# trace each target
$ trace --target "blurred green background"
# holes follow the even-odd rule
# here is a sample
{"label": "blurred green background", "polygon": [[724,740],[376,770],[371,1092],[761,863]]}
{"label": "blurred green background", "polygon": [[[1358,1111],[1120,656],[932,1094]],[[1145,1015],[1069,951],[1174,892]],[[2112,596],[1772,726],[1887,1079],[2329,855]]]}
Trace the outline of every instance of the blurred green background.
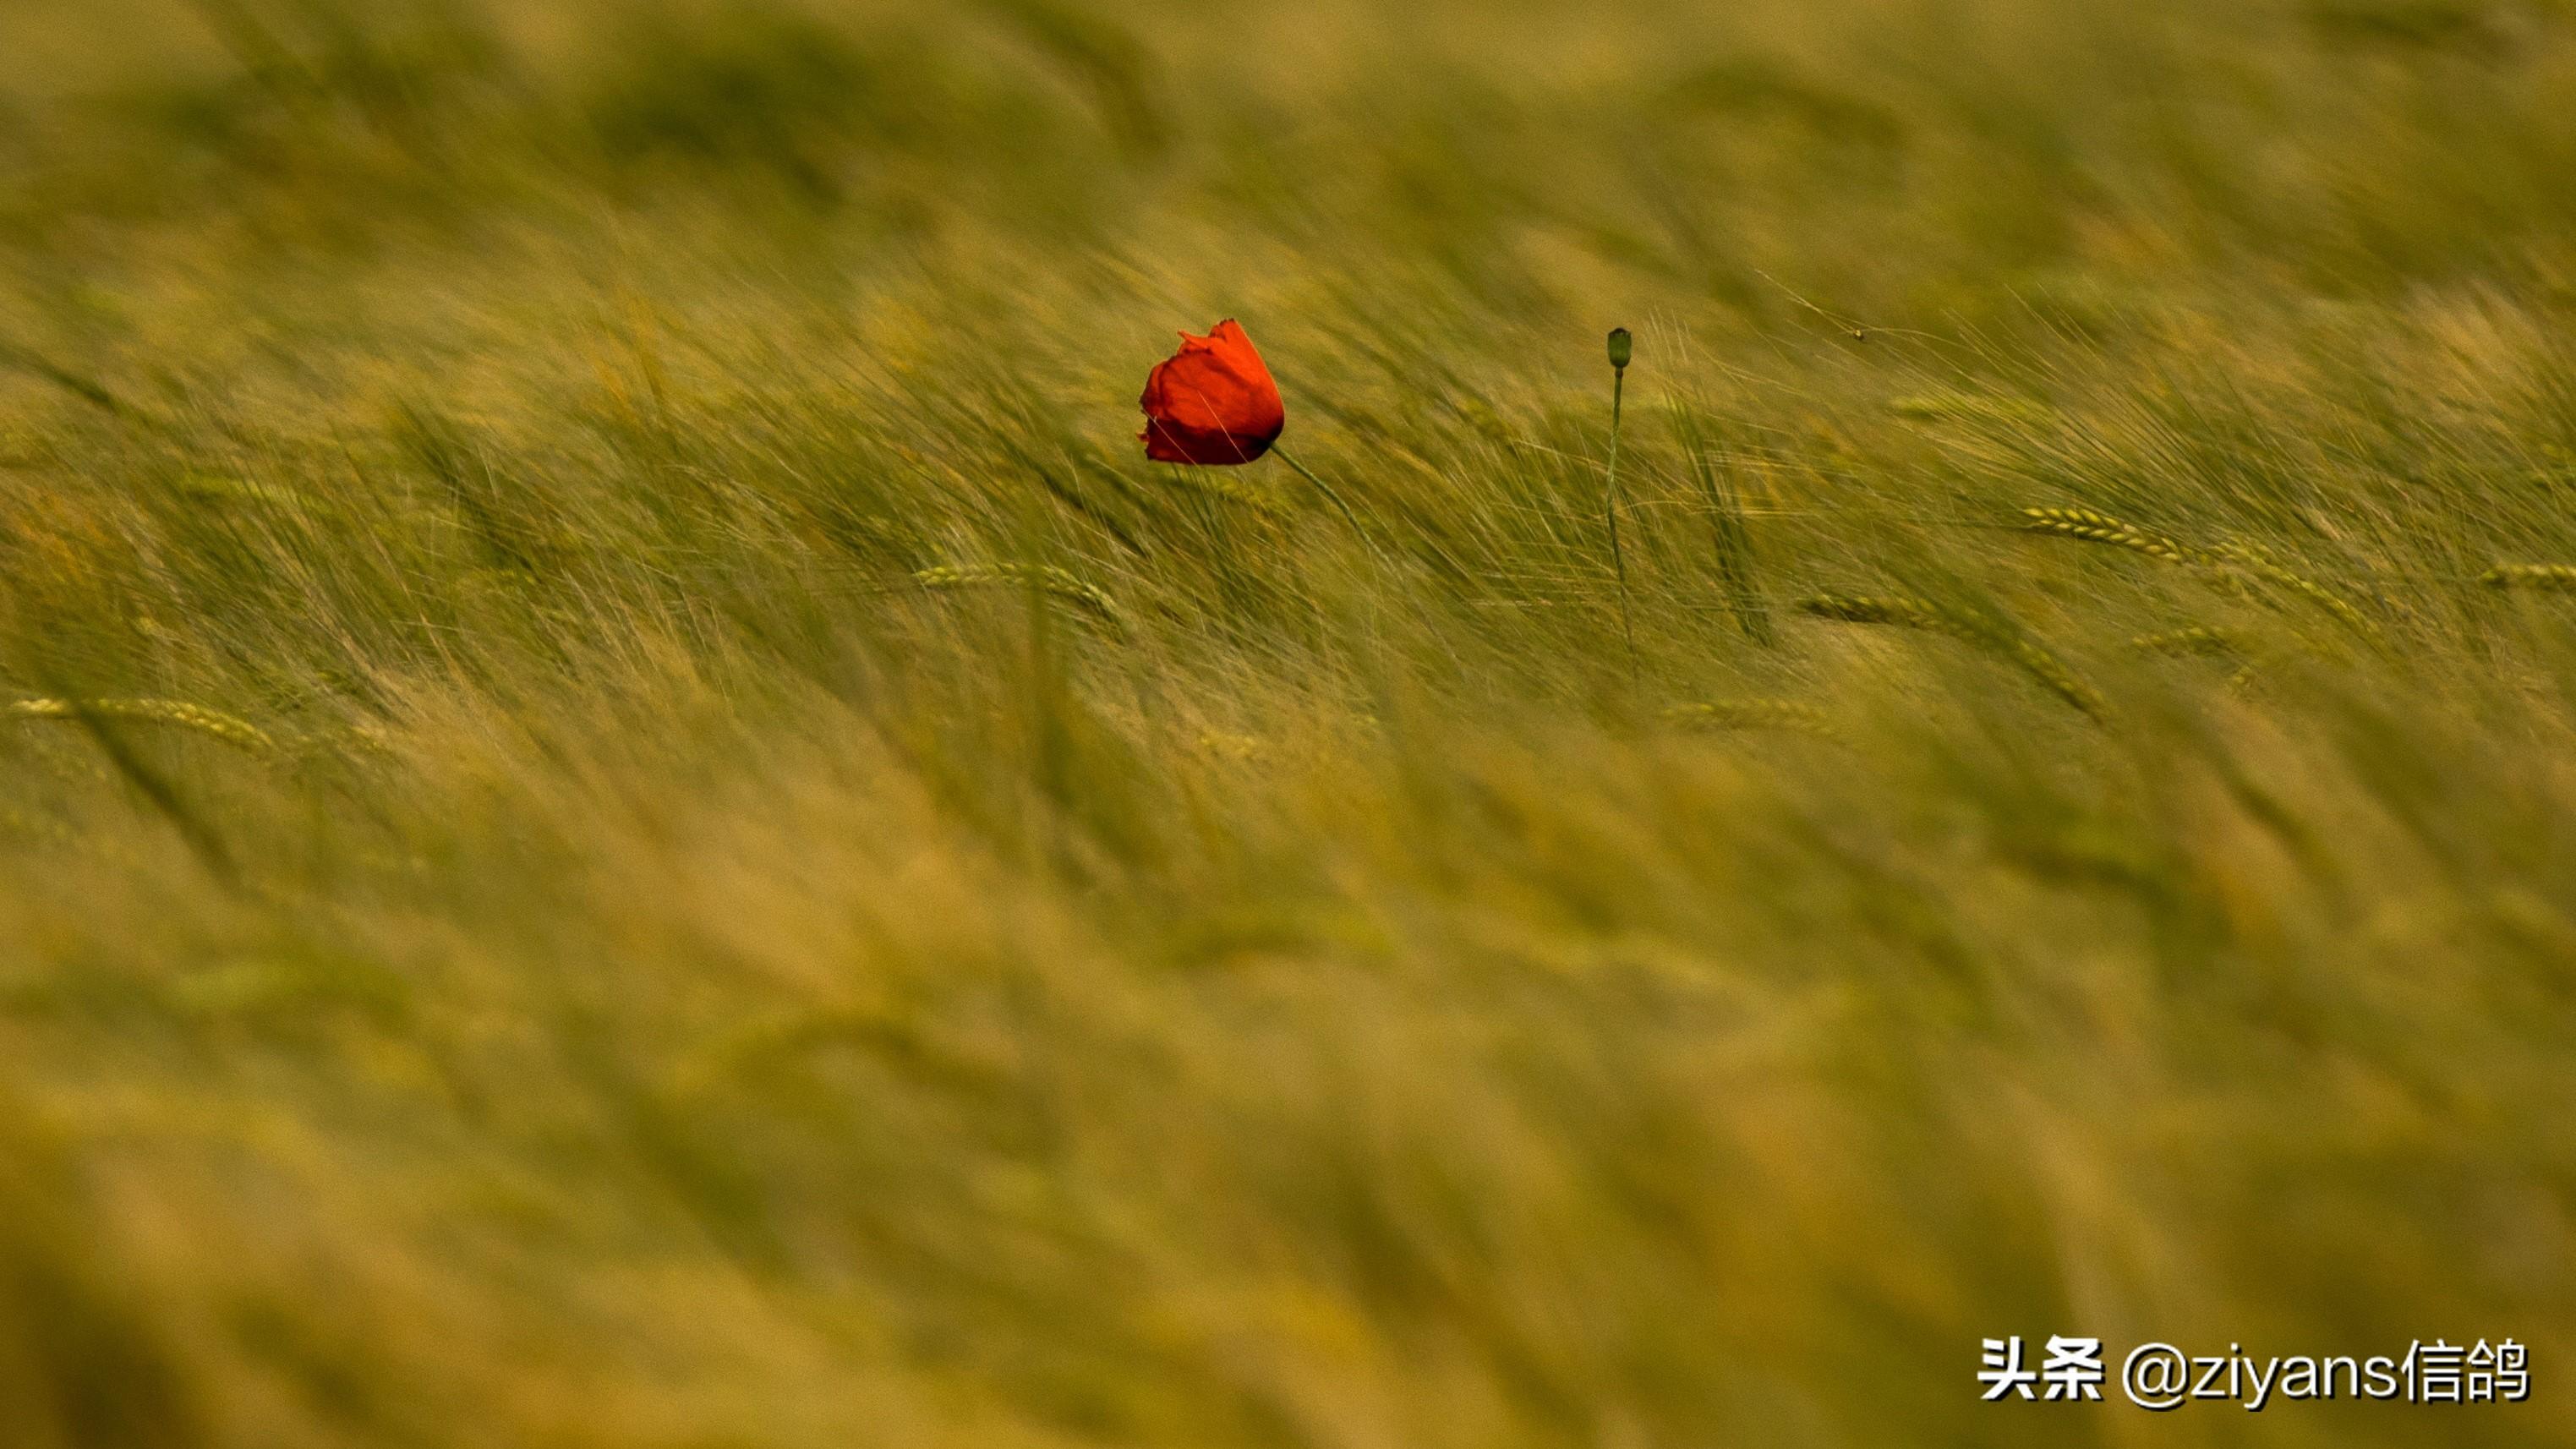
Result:
{"label": "blurred green background", "polygon": [[[1006,0],[926,6],[568,0],[5,0],[0,54],[0,1441],[15,1449],[355,1446],[1647,1446],[2576,1444],[2576,785],[2576,11],[2558,0],[1737,0],[1737,4]],[[2518,1406],[1979,1404],[1979,1340],[2058,1333],[2318,1356],[2513,1337],[2531,1348],[2532,1401]],[[1347,519],[1288,470],[1149,467],[1133,399],[1176,331],[1241,317],[1287,393],[1289,448],[1352,504]],[[1636,328],[1613,502],[1604,331]]]}

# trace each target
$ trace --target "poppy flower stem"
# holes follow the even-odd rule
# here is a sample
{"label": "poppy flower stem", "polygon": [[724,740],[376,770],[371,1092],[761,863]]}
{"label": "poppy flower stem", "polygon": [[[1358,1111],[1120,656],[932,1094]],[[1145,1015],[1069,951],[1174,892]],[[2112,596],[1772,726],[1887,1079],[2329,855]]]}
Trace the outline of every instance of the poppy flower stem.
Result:
{"label": "poppy flower stem", "polygon": [[1613,414],[1605,494],[1605,519],[1619,592],[1623,635],[1630,661],[1632,679],[1638,674],[1639,666],[1634,636],[1628,580],[1619,533],[1618,461],[1625,371],[1631,357],[1631,335],[1623,327],[1610,333],[1609,354],[1614,370]]}
{"label": "poppy flower stem", "polygon": [[1355,513],[1331,485],[1296,459],[1285,449],[1273,444],[1270,451],[1311,484],[1339,511],[1355,534],[1366,542],[1367,536]]}

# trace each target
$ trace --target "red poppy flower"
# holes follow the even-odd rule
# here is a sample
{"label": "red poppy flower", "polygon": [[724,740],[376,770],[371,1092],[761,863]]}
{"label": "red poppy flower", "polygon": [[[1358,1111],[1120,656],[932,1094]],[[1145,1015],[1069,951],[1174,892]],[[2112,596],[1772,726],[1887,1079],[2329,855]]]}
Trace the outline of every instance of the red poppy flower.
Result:
{"label": "red poppy flower", "polygon": [[1236,321],[1222,320],[1206,338],[1182,332],[1182,349],[1152,370],[1140,402],[1149,422],[1141,437],[1151,460],[1204,465],[1231,465],[1251,462],[1266,453],[1284,428],[1284,406],[1279,390],[1253,344]]}

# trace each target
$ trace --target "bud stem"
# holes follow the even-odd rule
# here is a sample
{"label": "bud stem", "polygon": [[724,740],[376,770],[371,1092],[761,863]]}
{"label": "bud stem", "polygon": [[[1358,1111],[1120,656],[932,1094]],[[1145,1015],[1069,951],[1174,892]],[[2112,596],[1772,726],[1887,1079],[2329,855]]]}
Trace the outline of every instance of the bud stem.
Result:
{"label": "bud stem", "polygon": [[1367,542],[1367,535],[1354,512],[1331,485],[1296,459],[1285,449],[1273,443],[1270,451],[1311,484],[1339,511],[1355,534]]}
{"label": "bud stem", "polygon": [[1619,592],[1621,619],[1633,679],[1639,671],[1627,575],[1619,532],[1618,460],[1624,387],[1624,365],[1614,365],[1614,401],[1605,497],[1605,519]]}

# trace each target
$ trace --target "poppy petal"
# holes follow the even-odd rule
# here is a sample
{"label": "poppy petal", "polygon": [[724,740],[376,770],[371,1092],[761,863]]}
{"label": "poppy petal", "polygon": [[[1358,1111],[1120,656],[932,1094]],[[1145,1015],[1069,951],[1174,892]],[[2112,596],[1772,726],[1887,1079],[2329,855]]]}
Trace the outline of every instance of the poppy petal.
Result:
{"label": "poppy petal", "polygon": [[1263,455],[1284,428],[1284,403],[1265,364],[1238,322],[1226,318],[1205,337],[1183,332],[1181,349],[1151,370],[1140,404],[1149,424],[1141,437],[1152,460],[1206,465],[1229,465],[1249,462]]}

